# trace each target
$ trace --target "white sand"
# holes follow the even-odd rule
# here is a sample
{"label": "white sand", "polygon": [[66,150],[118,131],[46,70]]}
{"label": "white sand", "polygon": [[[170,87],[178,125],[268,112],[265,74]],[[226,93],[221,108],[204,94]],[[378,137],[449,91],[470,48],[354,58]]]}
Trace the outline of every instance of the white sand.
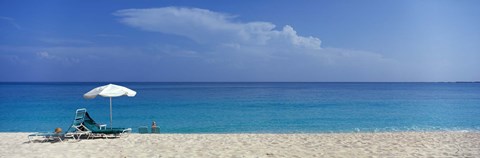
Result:
{"label": "white sand", "polygon": [[480,157],[480,132],[399,132],[397,133],[354,133],[332,134],[145,134],[132,134],[127,137],[116,139],[100,139],[75,141],[71,140],[61,143],[28,143],[27,133],[0,133],[0,157],[431,157]]}

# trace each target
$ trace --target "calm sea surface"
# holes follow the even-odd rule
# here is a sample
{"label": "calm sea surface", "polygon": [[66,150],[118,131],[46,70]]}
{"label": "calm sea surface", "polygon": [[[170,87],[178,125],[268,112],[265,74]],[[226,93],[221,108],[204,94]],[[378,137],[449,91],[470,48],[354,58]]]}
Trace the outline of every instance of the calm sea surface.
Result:
{"label": "calm sea surface", "polygon": [[[137,91],[137,97],[123,97],[113,98],[113,126],[118,127],[130,127],[136,131],[139,126],[148,126],[155,120],[163,133],[307,133],[312,132],[399,131],[480,130],[480,83],[113,83],[125,86]],[[56,127],[67,128],[71,125],[76,108],[85,108],[97,122],[109,124],[109,99],[100,97],[90,100],[83,99],[82,95],[94,88],[108,83],[0,83],[0,132],[39,132],[52,131]]]}

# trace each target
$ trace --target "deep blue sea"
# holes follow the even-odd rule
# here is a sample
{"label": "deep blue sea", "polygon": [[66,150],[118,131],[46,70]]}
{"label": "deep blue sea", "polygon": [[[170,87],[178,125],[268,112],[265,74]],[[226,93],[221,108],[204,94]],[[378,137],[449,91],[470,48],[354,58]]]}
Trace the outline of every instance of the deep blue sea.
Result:
{"label": "deep blue sea", "polygon": [[[152,121],[156,121],[162,133],[279,133],[346,132],[409,131],[480,130],[480,83],[113,83],[125,86],[137,91],[137,97],[113,97],[113,127],[131,127],[136,132],[139,126],[150,126]],[[100,97],[90,100],[83,99],[82,95],[95,87],[104,85],[109,83],[0,83],[0,132],[46,132],[58,127],[65,129],[71,125],[76,109],[85,107],[96,122],[109,124],[109,99]]]}

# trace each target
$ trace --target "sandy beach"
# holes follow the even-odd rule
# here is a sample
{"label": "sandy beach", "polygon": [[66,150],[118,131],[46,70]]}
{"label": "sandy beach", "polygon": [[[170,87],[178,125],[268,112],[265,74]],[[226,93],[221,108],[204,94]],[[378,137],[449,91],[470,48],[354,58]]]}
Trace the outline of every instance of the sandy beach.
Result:
{"label": "sandy beach", "polygon": [[70,140],[63,142],[29,143],[27,137],[28,133],[0,133],[0,146],[1,150],[0,157],[480,157],[480,132],[396,132],[394,133],[343,133],[321,134],[130,134],[129,136],[115,139],[104,139],[82,140],[78,141]]}

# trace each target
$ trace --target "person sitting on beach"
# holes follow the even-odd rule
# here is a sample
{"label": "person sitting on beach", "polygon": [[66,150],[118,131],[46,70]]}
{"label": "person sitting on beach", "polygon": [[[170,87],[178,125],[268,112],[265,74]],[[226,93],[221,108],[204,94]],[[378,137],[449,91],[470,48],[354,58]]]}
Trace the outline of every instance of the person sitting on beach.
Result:
{"label": "person sitting on beach", "polygon": [[152,122],[152,128],[151,126],[152,132],[153,133],[159,133],[159,130],[157,126],[155,121]]}
{"label": "person sitting on beach", "polygon": [[156,122],[154,120],[152,123],[152,129],[157,127]]}
{"label": "person sitting on beach", "polygon": [[54,134],[59,134],[63,131],[62,130],[61,128],[55,128],[54,132],[56,133]]}

